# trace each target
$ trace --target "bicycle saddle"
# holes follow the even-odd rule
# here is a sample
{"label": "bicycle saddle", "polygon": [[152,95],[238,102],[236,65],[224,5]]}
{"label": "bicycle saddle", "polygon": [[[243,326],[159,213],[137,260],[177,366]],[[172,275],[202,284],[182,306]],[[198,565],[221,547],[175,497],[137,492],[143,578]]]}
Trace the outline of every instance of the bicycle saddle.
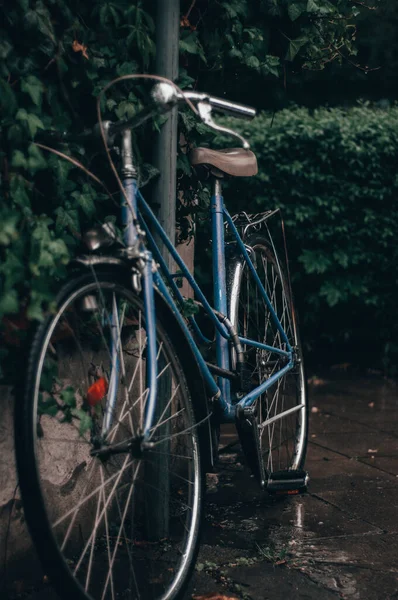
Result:
{"label": "bicycle saddle", "polygon": [[[193,166],[200,165],[204,165],[215,168],[217,171],[221,171],[222,175],[226,174],[233,176],[251,176],[256,175],[258,171],[257,164],[257,160],[255,155],[252,151],[241,148],[230,148],[219,150],[214,150],[202,147],[192,149],[189,155],[190,162]],[[221,174],[210,169],[213,174],[219,177]]]}

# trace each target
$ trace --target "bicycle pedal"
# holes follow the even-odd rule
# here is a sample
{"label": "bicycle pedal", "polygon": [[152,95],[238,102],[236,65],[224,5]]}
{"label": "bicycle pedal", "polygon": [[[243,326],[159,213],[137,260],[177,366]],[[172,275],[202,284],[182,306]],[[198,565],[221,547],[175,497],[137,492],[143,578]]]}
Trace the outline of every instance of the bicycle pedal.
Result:
{"label": "bicycle pedal", "polygon": [[307,472],[303,470],[283,470],[270,473],[266,487],[267,492],[273,495],[296,495],[304,493],[307,491],[307,486],[309,482],[309,476]]}

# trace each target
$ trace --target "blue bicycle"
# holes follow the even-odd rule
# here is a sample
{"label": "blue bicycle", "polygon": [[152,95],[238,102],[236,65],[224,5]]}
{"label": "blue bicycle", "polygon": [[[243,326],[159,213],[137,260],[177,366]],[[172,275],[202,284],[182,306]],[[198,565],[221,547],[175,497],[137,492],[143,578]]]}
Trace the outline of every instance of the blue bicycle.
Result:
{"label": "blue bicycle", "polygon": [[[274,494],[293,494],[305,491],[308,477],[304,469],[308,430],[308,406],[302,356],[288,273],[275,249],[268,223],[275,211],[231,217],[224,205],[221,188],[225,177],[256,175],[257,159],[239,133],[213,123],[212,110],[252,119],[256,112],[251,108],[190,91],[183,92],[170,82],[160,81],[153,87],[151,103],[144,112],[124,123],[100,122],[100,132],[109,147],[120,142],[123,240],[110,222],[89,231],[84,239],[92,252],[76,259],[71,277],[58,294],[56,306],[38,327],[30,351],[25,382],[16,404],[16,451],[21,490],[27,522],[46,573],[61,597],[88,600],[120,599],[167,600],[182,598],[198,552],[205,472],[212,469],[216,460],[220,424],[235,422],[246,460],[262,489]],[[211,206],[214,299],[211,305],[184,264],[139,191],[132,149],[132,129],[156,112],[165,111],[186,101],[207,125],[239,139],[243,147],[216,151],[198,147],[191,152],[191,163],[211,178],[213,189]],[[195,300],[187,303],[177,283],[183,276],[194,290]],[[157,243],[159,238],[179,269],[171,273]],[[50,133],[49,139],[69,140],[69,136]]]}

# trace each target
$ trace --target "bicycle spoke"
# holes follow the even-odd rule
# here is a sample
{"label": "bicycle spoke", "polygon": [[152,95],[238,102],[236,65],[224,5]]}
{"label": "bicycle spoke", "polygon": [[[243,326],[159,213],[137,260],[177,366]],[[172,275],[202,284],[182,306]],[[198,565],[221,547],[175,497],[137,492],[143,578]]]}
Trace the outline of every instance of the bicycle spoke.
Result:
{"label": "bicycle spoke", "polygon": [[[172,599],[174,582],[185,580],[195,554],[197,525],[200,511],[200,484],[197,424],[193,417],[190,392],[193,387],[186,379],[179,357],[181,353],[179,346],[173,345],[174,329],[161,316],[153,333],[147,330],[142,299],[116,284],[113,278],[105,286],[99,277],[87,277],[78,293],[72,291],[55,316],[48,319],[52,327],[38,346],[41,354],[32,362],[42,365],[30,388],[35,392],[36,428],[34,454],[38,473],[41,478],[50,460],[62,481],[59,492],[50,497],[47,485],[42,486],[43,504],[49,522],[42,527],[51,530],[57,552],[53,556],[61,555],[70,581],[75,581],[89,600],[117,600],[120,596],[144,600]],[[148,433],[153,449],[140,449],[149,394],[147,352],[149,334],[156,338],[156,375],[160,390],[152,424]]]}
{"label": "bicycle spoke", "polygon": [[[93,560],[93,556],[95,544],[96,536],[96,532],[95,532],[93,541],[91,545],[89,560],[86,577],[85,586],[85,591],[87,592],[89,587],[92,568]],[[101,494],[98,494],[97,506],[96,511],[96,515],[95,520],[97,521],[98,520],[102,497]]]}
{"label": "bicycle spoke", "polygon": [[112,582],[112,576],[111,574],[114,561],[121,535],[130,501],[138,471],[141,466],[141,463],[139,463],[134,474],[132,484],[131,482],[130,488],[126,502],[118,533],[117,539],[115,545],[115,549],[113,553],[112,558],[110,561],[108,573],[104,588],[104,591],[102,596],[102,600],[104,598],[109,581],[110,579]]}
{"label": "bicycle spoke", "polygon": [[[109,532],[108,517],[106,509],[104,514],[105,518],[105,528],[107,547],[107,552],[109,567],[108,574],[108,578],[110,578],[110,583],[112,600],[115,600],[114,590],[113,577],[112,569],[113,561],[111,561],[111,553],[109,541]],[[102,497],[104,506],[106,506],[105,488],[103,486],[101,491]],[[102,596],[102,600],[104,599],[106,592],[107,588],[107,584],[105,584],[104,589]],[[103,470],[101,465],[100,469],[102,484],[103,482]],[[94,545],[94,539],[91,544]]]}

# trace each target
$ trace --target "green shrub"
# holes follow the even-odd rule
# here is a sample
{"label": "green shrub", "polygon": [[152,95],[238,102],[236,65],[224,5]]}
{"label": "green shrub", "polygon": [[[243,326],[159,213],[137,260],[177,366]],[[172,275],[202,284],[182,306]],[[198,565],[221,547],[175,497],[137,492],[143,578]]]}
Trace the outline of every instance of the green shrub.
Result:
{"label": "green shrub", "polygon": [[367,366],[380,366],[381,362],[393,370],[394,355],[398,357],[398,320],[396,314],[398,277],[398,106],[387,110],[375,109],[365,104],[347,110],[321,108],[312,112],[304,108],[294,108],[277,113],[274,119],[265,113],[239,129],[250,141],[259,163],[259,175],[250,179],[233,179],[229,193],[229,208],[235,212],[241,209],[257,212],[275,207],[281,207],[287,232],[293,283],[308,349],[318,356],[324,351],[333,360],[349,360],[365,362]]}

